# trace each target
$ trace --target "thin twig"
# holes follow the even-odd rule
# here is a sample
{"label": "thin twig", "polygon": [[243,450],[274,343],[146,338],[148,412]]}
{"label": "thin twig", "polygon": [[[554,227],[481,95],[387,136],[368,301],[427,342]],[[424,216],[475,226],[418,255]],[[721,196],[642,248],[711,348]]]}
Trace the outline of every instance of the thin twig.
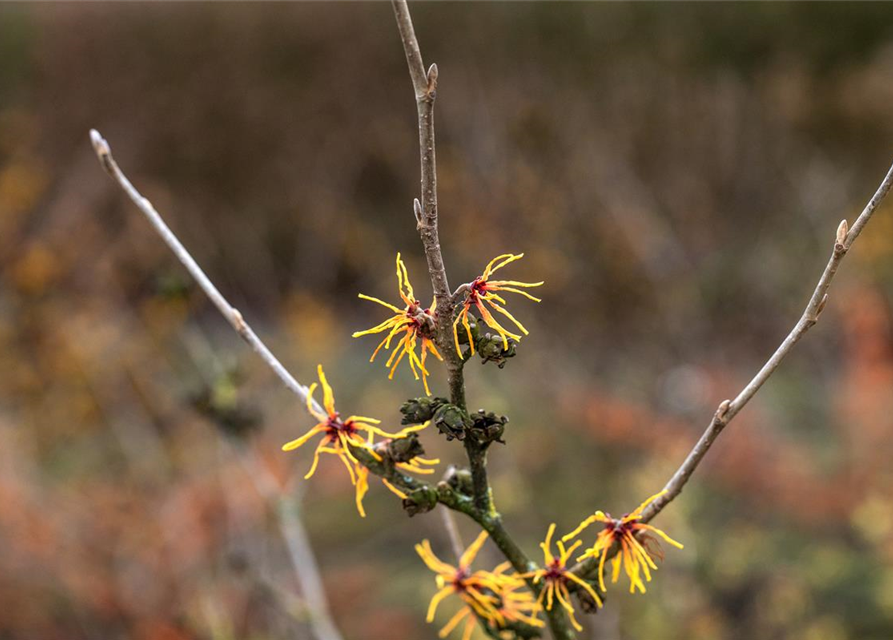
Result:
{"label": "thin twig", "polygon": [[[426,73],[406,0],[392,0],[398,28],[403,45],[415,94],[418,114],[421,170],[421,202],[415,200],[413,209],[424,248],[437,305],[435,316],[437,331],[437,344],[443,354],[448,376],[451,403],[463,409],[466,405],[462,357],[454,348],[452,338],[452,323],[461,286],[455,294],[450,291],[438,236],[437,186],[434,122],[434,107],[438,76],[437,66],[432,64]],[[474,497],[474,511],[469,515],[490,533],[492,539],[518,572],[529,572],[535,566],[510,536],[495,508],[487,472],[487,445],[478,443],[472,438],[465,438],[464,444],[469,461]],[[563,609],[557,606],[545,611],[550,629],[556,640],[569,640],[575,638]],[[528,580],[529,587],[538,595],[543,587]]]}
{"label": "thin twig", "polygon": [[[803,313],[792,330],[761,369],[733,400],[725,400],[720,404],[707,428],[684,461],[665,486],[663,494],[643,510],[641,522],[646,523],[655,517],[674,499],[678,496],[718,436],[751,399],[775,371],[794,346],[818,320],[827,302],[829,288],[842,260],[893,185],[893,167],[892,165],[882,182],[851,228],[844,219],[838,227],[831,256]],[[591,558],[573,567],[574,573],[581,576],[590,575],[597,567],[599,558]]]}
{"label": "thin twig", "polygon": [[247,455],[237,450],[235,454],[244,467],[259,493],[268,505],[275,509],[282,537],[286,545],[300,588],[308,615],[308,622],[318,640],[343,640],[331,616],[323,582],[309,538],[300,514],[300,501],[282,490],[276,480],[256,456]]}
{"label": "thin twig", "polygon": [[413,206],[418,228],[424,249],[437,306],[435,313],[437,330],[437,344],[445,359],[448,375],[451,403],[465,408],[465,394],[461,359],[452,346],[451,329],[455,305],[452,297],[444,264],[439,240],[434,109],[438,76],[437,66],[433,63],[426,73],[406,0],[393,0],[393,6],[412,81],[418,113],[421,173],[421,201],[415,199]]}
{"label": "thin twig", "polygon": [[451,510],[445,508],[440,510],[443,522],[448,535],[453,552],[457,561],[457,563],[463,554],[465,547],[461,539],[455,519]]}
{"label": "thin twig", "polygon": [[[140,194],[120,169],[113,158],[109,145],[97,130],[91,129],[90,136],[94,149],[101,163],[107,172],[122,188],[145,216],[175,255],[225,318],[238,333],[269,366],[290,391],[296,394],[306,407],[309,390],[291,375],[247,323],[240,312],[228,302],[215,286],[154,208],[150,201]],[[313,400],[313,407],[322,414],[322,408]]]}
{"label": "thin twig", "polygon": [[[291,391],[301,400],[302,406],[306,408],[309,390],[291,375],[246,322],[239,311],[231,306],[207,276],[147,199],[140,194],[114,161],[107,141],[95,130],[91,130],[91,140],[100,162],[108,173],[118,183],[149,221],[165,242],[230,324],[274,372],[285,385]],[[408,492],[420,489],[434,491],[430,486],[396,470],[392,465],[386,465],[357,448],[352,452],[374,474],[384,477],[397,486]],[[437,491],[438,499],[451,508],[463,511],[469,511],[465,499],[448,488]],[[315,400],[311,400],[311,408],[322,414],[323,410]]]}

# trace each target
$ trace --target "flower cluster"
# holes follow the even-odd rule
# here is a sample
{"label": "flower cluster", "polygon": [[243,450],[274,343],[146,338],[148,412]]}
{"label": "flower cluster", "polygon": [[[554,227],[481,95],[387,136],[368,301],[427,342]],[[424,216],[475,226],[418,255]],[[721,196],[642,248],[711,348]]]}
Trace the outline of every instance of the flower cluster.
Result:
{"label": "flower cluster", "polygon": [[556,599],[566,611],[576,631],[582,631],[582,627],[574,617],[574,610],[568,588],[569,582],[573,582],[586,591],[592,598],[598,607],[602,606],[602,601],[598,593],[585,581],[568,570],[567,563],[576,548],[581,545],[583,541],[578,541],[566,549],[561,540],[557,544],[559,556],[552,555],[551,542],[556,526],[553,522],[549,528],[544,542],[540,544],[544,555],[544,568],[520,575],[521,578],[530,578],[535,584],[543,582],[537,603],[541,605],[545,602],[545,609],[551,610]]}
{"label": "flower cluster", "polygon": [[578,560],[594,557],[599,557],[598,575],[600,588],[605,591],[604,571],[607,558],[611,549],[618,543],[619,549],[613,559],[612,576],[612,583],[616,583],[622,566],[630,581],[630,592],[639,591],[644,594],[646,590],[643,580],[650,583],[651,571],[658,569],[653,558],[664,559],[656,535],[681,550],[684,546],[671,538],[661,530],[641,522],[642,513],[646,506],[666,492],[662,491],[646,500],[633,511],[617,519],[601,511],[597,511],[578,526],[575,530],[563,537],[564,542],[577,536],[590,525],[597,522],[604,525],[603,531],[599,532],[593,545]]}
{"label": "flower cluster", "polygon": [[[401,361],[406,357],[416,380],[421,376],[427,395],[431,395],[427,379],[428,373],[425,364],[429,352],[438,359],[443,360],[433,341],[434,329],[434,312],[436,308],[436,299],[429,308],[421,308],[420,301],[415,298],[405,265],[399,252],[396,259],[396,270],[398,285],[398,292],[405,306],[401,309],[380,299],[359,293],[360,298],[377,303],[394,312],[395,315],[376,326],[364,331],[359,331],[352,334],[354,338],[372,334],[388,332],[371,355],[370,362],[374,361],[375,357],[382,348],[389,349],[394,338],[400,336],[386,364],[390,368],[389,379],[393,379],[393,375]],[[420,344],[420,354],[416,353],[416,346]]]}
{"label": "flower cluster", "polygon": [[329,454],[337,456],[345,465],[352,483],[356,488],[356,500],[357,508],[361,516],[366,517],[362,502],[363,498],[368,489],[368,469],[359,462],[352,452],[352,447],[364,449],[377,460],[381,461],[381,456],[373,449],[373,437],[376,435],[388,438],[401,438],[426,427],[428,423],[406,428],[397,433],[388,433],[377,427],[380,421],[369,417],[353,415],[345,419],[341,418],[335,407],[333,391],[326,378],[322,365],[318,365],[318,374],[323,390],[323,405],[325,412],[319,411],[313,398],[316,389],[319,385],[315,382],[310,386],[307,398],[307,409],[319,422],[303,435],[283,445],[283,451],[292,451],[302,446],[317,434],[323,434],[314,453],[313,464],[304,479],[308,479],[314,475],[319,462],[320,454]]}
{"label": "flower cluster", "polygon": [[[442,561],[433,552],[427,539],[416,545],[416,552],[434,573],[438,590],[428,606],[427,621],[433,622],[439,603],[454,595],[463,605],[438,633],[442,639],[464,623],[463,640],[469,640],[478,621],[490,635],[510,632],[513,624],[545,626],[538,614],[544,609],[551,612],[556,602],[565,610],[574,628],[582,632],[571,598],[571,589],[579,590],[578,595],[597,608],[603,606],[602,594],[606,592],[604,573],[609,554],[613,555],[612,584],[617,582],[622,567],[630,580],[630,592],[644,592],[656,568],[655,558],[664,559],[658,538],[681,549],[682,545],[657,528],[642,522],[644,508],[664,492],[649,498],[632,512],[617,519],[599,510],[556,543],[557,555],[551,550],[556,524],[551,525],[541,546],[544,557],[543,567],[524,573],[509,573],[511,563],[505,562],[491,571],[471,570],[472,563],[489,535],[485,530],[462,554],[456,567]],[[451,435],[469,428],[468,417],[441,398],[420,398],[401,407],[402,412],[425,421],[392,434],[381,429],[377,419],[354,415],[343,420],[335,407],[333,392],[320,365],[317,370],[323,391],[323,410],[312,399],[318,384],[314,383],[308,391],[307,409],[319,422],[302,436],[282,446],[285,451],[297,449],[319,433],[320,437],[307,478],[315,474],[321,453],[339,457],[356,489],[356,506],[361,515],[365,516],[362,501],[368,489],[369,469],[357,459],[386,461],[390,468],[413,474],[432,474],[439,461],[422,457],[424,451],[413,433],[425,428],[433,419],[440,430]],[[354,333],[353,337],[385,333],[369,360],[373,361],[382,348],[387,349],[396,341],[387,363],[391,380],[399,364],[406,358],[417,381],[421,377],[426,393],[430,397],[426,360],[429,353],[443,360],[435,345],[435,302],[425,309],[415,297],[405,265],[398,252],[396,262],[398,292],[404,306],[399,307],[370,296],[358,296],[389,308],[395,315],[372,328]],[[522,290],[544,284],[490,279],[494,272],[524,256],[504,253],[489,262],[481,275],[463,288],[465,296],[451,325],[455,346],[460,358],[459,325],[463,326],[473,355],[480,333],[471,329],[472,308],[499,337],[486,334],[487,344],[493,343],[498,356],[500,339],[504,355],[509,352],[509,339],[520,340],[521,335],[504,328],[494,316],[491,309],[509,319],[524,336],[529,332],[506,308],[500,292],[517,293],[539,303],[539,299]],[[567,564],[583,540],[564,545],[594,523],[604,524],[591,546],[576,559],[598,558],[598,592],[590,582],[575,574]],[[499,441],[507,419],[480,411],[479,421],[489,440]],[[406,503],[410,496],[383,476],[383,484]],[[455,426],[449,422],[450,411],[457,413]],[[428,510],[433,506],[426,503],[418,511]],[[483,355],[483,342],[477,343]],[[376,436],[390,440],[375,441]]]}
{"label": "flower cluster", "polygon": [[484,322],[498,333],[502,339],[504,351],[509,349],[508,339],[521,340],[521,335],[505,329],[492,314],[488,306],[509,319],[524,335],[528,334],[527,329],[508,311],[502,305],[506,304],[505,299],[499,295],[500,291],[520,294],[535,302],[542,301],[519,288],[539,287],[545,282],[527,283],[509,280],[491,280],[490,276],[499,269],[523,257],[523,254],[503,254],[490,261],[482,274],[470,283],[461,309],[453,323],[453,335],[457,353],[462,356],[459,344],[458,327],[461,323],[466,332],[472,356],[474,352],[474,342],[469,320],[469,313],[472,307],[476,308]]}
{"label": "flower cluster", "polygon": [[445,638],[464,620],[463,640],[469,640],[478,619],[499,630],[511,622],[522,622],[536,626],[543,626],[542,621],[535,617],[540,608],[529,593],[517,591],[525,585],[518,576],[505,574],[510,564],[504,563],[491,572],[479,570],[474,572],[469,568],[488,536],[488,532],[482,532],[460,557],[457,566],[449,565],[438,558],[433,552],[428,540],[424,540],[414,548],[427,566],[436,574],[435,579],[438,588],[429,605],[427,622],[433,622],[439,604],[450,595],[456,595],[463,605],[439,632],[440,638]]}

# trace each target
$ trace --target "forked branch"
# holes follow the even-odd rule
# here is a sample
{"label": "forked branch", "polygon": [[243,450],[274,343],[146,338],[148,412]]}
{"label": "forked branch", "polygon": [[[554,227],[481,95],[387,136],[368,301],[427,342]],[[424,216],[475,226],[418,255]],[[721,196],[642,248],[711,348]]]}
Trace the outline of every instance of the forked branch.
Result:
{"label": "forked branch", "polygon": [[[674,499],[678,496],[718,436],[751,399],[775,371],[794,346],[818,320],[827,302],[829,288],[843,259],[893,185],[893,166],[892,165],[880,185],[851,228],[845,220],[841,221],[836,232],[831,256],[802,315],[791,331],[760,370],[733,400],[724,400],[719,406],[705,431],[683,462],[664,487],[664,493],[643,510],[641,522],[646,523],[653,519]],[[589,576],[597,570],[598,559],[590,558],[574,567],[574,572],[580,576]]]}

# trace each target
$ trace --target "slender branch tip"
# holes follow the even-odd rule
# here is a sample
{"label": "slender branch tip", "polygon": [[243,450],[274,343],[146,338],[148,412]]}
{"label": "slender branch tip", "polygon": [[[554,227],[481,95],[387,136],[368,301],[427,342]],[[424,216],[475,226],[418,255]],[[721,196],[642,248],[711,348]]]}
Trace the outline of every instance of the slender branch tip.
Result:
{"label": "slender branch tip", "polygon": [[101,159],[104,156],[110,155],[110,148],[107,142],[101,134],[95,129],[91,129],[90,134],[91,142],[96,153]]}

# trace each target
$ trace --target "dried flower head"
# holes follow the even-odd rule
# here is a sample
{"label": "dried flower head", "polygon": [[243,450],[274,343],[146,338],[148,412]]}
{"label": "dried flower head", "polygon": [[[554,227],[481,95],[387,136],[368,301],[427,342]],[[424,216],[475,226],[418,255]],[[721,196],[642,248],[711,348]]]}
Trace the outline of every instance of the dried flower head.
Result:
{"label": "dried flower head", "polygon": [[506,265],[523,257],[523,254],[503,254],[490,261],[483,273],[468,285],[466,296],[459,313],[453,323],[454,342],[457,352],[461,356],[458,334],[458,327],[460,321],[466,332],[472,354],[474,354],[474,340],[468,317],[471,306],[475,307],[486,324],[497,332],[502,339],[504,351],[509,349],[509,338],[520,341],[521,335],[505,329],[496,319],[487,307],[488,306],[508,318],[525,335],[529,334],[526,328],[503,307],[507,302],[496,292],[503,291],[516,293],[536,302],[542,301],[517,287],[526,288],[542,286],[543,282],[529,283],[507,280],[489,280],[492,274]]}
{"label": "dried flower head", "polygon": [[556,526],[553,522],[550,527],[544,542],[540,544],[544,554],[544,568],[520,575],[523,578],[532,578],[534,583],[544,582],[538,600],[539,605],[545,603],[545,608],[551,611],[555,598],[567,612],[574,627],[577,631],[582,631],[582,627],[574,617],[574,609],[568,589],[568,582],[575,582],[589,594],[598,606],[602,606],[602,601],[598,593],[584,580],[578,577],[568,570],[567,563],[573,552],[582,542],[578,541],[566,549],[562,541],[557,542],[559,556],[554,556],[551,551],[551,542]]}
{"label": "dried flower head", "polygon": [[[396,260],[396,270],[398,282],[398,292],[405,306],[401,309],[377,298],[358,293],[359,298],[375,302],[393,311],[395,315],[370,329],[353,333],[354,338],[371,334],[387,332],[369,359],[371,363],[382,348],[389,349],[393,339],[402,334],[386,364],[390,368],[389,379],[393,379],[393,375],[401,361],[406,357],[416,380],[421,376],[427,395],[431,395],[427,380],[428,373],[425,364],[429,352],[441,361],[442,359],[434,343],[434,313],[437,300],[433,300],[430,308],[422,308],[419,301],[415,298],[405,265],[398,252]],[[416,348],[420,343],[420,354],[416,354]]]}
{"label": "dried flower head", "polygon": [[574,531],[563,537],[565,541],[578,535],[591,524],[599,522],[604,524],[604,528],[597,536],[594,545],[577,559],[581,560],[591,557],[600,557],[598,573],[600,588],[605,592],[604,569],[608,553],[615,543],[619,543],[619,550],[613,560],[612,575],[612,583],[617,583],[622,565],[630,581],[630,592],[634,593],[637,588],[643,594],[646,590],[644,582],[651,582],[651,570],[658,569],[653,558],[664,559],[656,535],[675,547],[682,549],[684,545],[672,539],[664,532],[654,527],[639,521],[646,506],[667,491],[663,491],[650,497],[630,513],[616,519],[600,510],[582,522]]}
{"label": "dried flower head", "polygon": [[307,399],[307,409],[319,422],[302,436],[283,445],[282,451],[291,451],[300,447],[317,434],[324,434],[315,451],[312,465],[304,479],[312,477],[318,466],[320,454],[329,454],[337,456],[345,465],[352,483],[356,488],[356,499],[358,511],[365,518],[362,499],[368,489],[368,471],[356,458],[351,451],[351,447],[359,447],[366,450],[379,461],[382,457],[371,447],[374,434],[384,437],[405,437],[408,433],[424,429],[428,424],[409,427],[396,434],[383,431],[376,426],[381,421],[371,418],[353,415],[343,420],[335,408],[333,392],[327,380],[321,365],[318,365],[318,376],[324,392],[323,403],[325,414],[316,409],[313,397],[318,384],[314,382],[310,387]]}

